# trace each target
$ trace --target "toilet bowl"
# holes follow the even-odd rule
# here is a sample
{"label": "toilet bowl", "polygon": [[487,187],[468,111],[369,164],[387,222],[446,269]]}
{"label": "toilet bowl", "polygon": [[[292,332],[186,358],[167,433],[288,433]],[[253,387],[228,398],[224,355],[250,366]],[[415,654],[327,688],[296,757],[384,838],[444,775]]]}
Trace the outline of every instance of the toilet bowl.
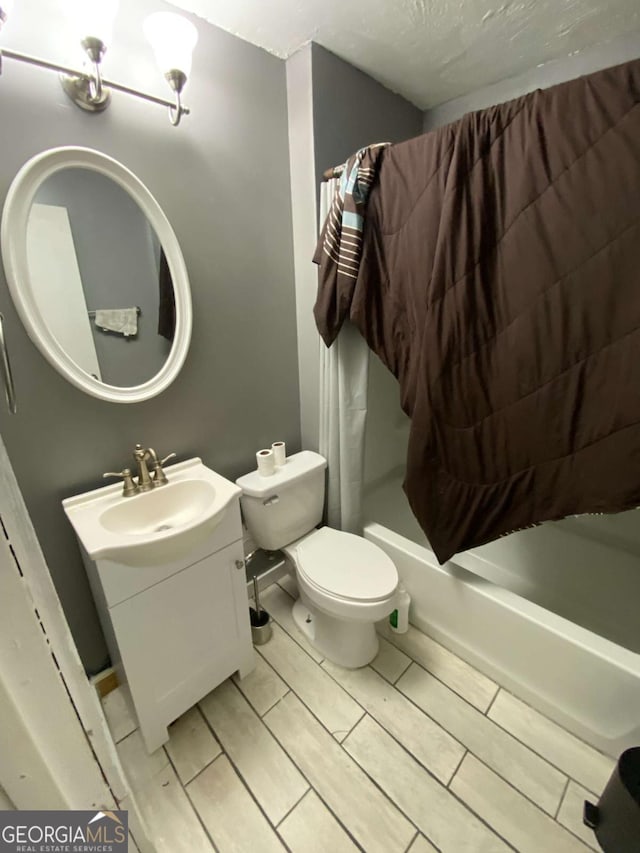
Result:
{"label": "toilet bowl", "polygon": [[328,659],[348,669],[366,666],[376,655],[379,647],[375,627],[376,622],[387,617],[396,607],[398,576],[394,563],[379,547],[359,536],[327,527],[318,527],[322,517],[324,498],[326,460],[315,452],[303,451],[286,458],[286,463],[273,474],[266,476],[254,471],[235,480],[242,489],[241,504],[246,524],[257,545],[266,550],[283,550],[295,568],[300,597],[293,607],[294,620],[315,648]]}
{"label": "toilet bowl", "polygon": [[379,645],[375,623],[387,617],[395,608],[398,583],[398,573],[392,561],[381,549],[361,537],[323,526],[283,549],[295,568],[300,598],[293,604],[293,614],[296,624],[316,649],[328,659],[346,668],[358,668],[366,665],[377,656]]}

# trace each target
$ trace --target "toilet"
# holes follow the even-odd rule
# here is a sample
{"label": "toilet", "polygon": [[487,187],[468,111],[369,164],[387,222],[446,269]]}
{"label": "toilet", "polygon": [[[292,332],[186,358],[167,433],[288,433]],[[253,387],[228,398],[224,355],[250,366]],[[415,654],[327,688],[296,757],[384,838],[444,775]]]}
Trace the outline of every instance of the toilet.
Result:
{"label": "toilet", "polygon": [[379,646],[374,623],[389,616],[396,606],[398,575],[394,563],[379,547],[359,536],[327,527],[316,528],[323,515],[326,459],[310,450],[287,457],[286,463],[268,477],[253,471],[235,481],[242,490],[241,503],[246,524],[257,545],[267,551],[282,549],[295,568],[300,597],[293,606],[293,619],[315,648],[326,658],[346,668],[358,668],[366,665],[377,655]]}

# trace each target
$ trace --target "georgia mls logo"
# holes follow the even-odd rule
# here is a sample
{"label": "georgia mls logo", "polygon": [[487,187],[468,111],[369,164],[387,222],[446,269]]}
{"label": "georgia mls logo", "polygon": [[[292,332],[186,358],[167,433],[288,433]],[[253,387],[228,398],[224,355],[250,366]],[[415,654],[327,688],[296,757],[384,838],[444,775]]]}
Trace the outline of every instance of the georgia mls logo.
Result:
{"label": "georgia mls logo", "polygon": [[123,853],[128,850],[127,811],[100,811],[96,812],[76,811],[16,811],[12,812],[0,812],[0,853],[66,853]]}

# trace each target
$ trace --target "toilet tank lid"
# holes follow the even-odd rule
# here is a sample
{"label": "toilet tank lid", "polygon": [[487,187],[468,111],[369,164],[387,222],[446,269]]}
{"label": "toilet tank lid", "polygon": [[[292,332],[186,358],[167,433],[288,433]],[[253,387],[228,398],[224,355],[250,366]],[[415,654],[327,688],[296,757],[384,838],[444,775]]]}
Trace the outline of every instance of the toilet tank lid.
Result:
{"label": "toilet tank lid", "polygon": [[326,458],[312,451],[302,451],[287,457],[285,465],[275,469],[275,473],[269,476],[263,476],[256,470],[240,477],[236,480],[236,484],[240,487],[245,495],[256,497],[264,497],[283,487],[288,487],[303,477],[315,471],[323,469],[327,466]]}

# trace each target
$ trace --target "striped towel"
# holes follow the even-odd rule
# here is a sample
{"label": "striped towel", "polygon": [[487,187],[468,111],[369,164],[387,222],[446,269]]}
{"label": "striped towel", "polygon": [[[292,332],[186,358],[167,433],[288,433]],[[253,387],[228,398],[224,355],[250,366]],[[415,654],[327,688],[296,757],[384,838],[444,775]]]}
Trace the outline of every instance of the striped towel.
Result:
{"label": "striped towel", "polygon": [[[319,283],[318,294],[323,300],[322,316],[327,320],[326,300],[330,299],[333,303],[331,314],[343,317],[348,310],[359,269],[362,250],[362,235],[366,207],[371,187],[376,177],[382,152],[391,143],[379,143],[361,149],[346,162],[313,259],[319,266]],[[329,347],[337,335],[337,327],[334,333],[327,331],[321,336]],[[313,313],[320,310],[318,301]]]}

